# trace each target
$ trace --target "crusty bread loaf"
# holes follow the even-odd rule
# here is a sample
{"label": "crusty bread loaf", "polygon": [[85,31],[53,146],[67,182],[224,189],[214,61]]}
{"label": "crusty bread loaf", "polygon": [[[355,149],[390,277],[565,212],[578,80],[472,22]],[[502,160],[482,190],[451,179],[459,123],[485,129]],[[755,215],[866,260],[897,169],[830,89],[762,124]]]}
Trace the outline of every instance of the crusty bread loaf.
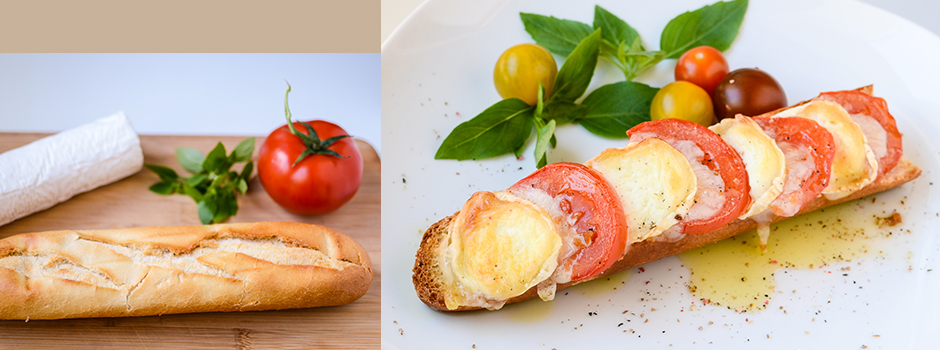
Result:
{"label": "crusty bread loaf", "polygon": [[301,223],[273,222],[98,230],[54,231],[16,235],[0,241],[0,319],[50,319],[92,317],[138,316],[198,312],[264,310],[338,305],[352,302],[366,293],[373,277],[370,259],[363,247],[352,238],[326,227]]}
{"label": "crusty bread loaf", "polygon": [[[661,242],[650,240],[638,242],[631,245],[623,258],[595,278],[601,278],[625,270],[700,247],[756,229],[758,224],[750,219],[742,220],[738,219],[717,230],[707,233],[695,235],[688,235],[676,242]],[[460,306],[457,310],[448,310],[444,303],[446,290],[441,281],[441,277],[439,248],[446,236],[456,214],[447,217],[432,225],[425,233],[416,256],[416,261],[413,270],[413,281],[418,297],[431,308],[442,311],[463,311],[481,309],[477,307]],[[903,157],[897,166],[876,181],[849,196],[833,201],[828,200],[821,196],[808,203],[797,215],[799,215],[887,190],[899,186],[916,178],[921,174],[921,169]],[[530,299],[537,296],[537,289],[533,287],[521,295],[508,300],[507,304]],[[557,285],[559,290],[585,281]],[[773,223],[787,218],[774,216]]]}

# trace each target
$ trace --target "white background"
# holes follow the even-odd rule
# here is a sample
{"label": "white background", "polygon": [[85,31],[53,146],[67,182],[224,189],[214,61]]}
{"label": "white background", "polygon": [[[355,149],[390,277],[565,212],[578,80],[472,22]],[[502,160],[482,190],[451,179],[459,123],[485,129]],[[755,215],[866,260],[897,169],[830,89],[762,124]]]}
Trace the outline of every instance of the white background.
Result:
{"label": "white background", "polygon": [[353,136],[368,141],[377,151],[381,151],[380,102],[380,53],[350,54],[27,54],[0,54],[0,132],[55,132],[78,126],[123,110],[139,134],[225,135],[265,136],[286,122],[283,107],[286,79],[292,86],[290,105],[295,120],[323,119],[336,123]]}

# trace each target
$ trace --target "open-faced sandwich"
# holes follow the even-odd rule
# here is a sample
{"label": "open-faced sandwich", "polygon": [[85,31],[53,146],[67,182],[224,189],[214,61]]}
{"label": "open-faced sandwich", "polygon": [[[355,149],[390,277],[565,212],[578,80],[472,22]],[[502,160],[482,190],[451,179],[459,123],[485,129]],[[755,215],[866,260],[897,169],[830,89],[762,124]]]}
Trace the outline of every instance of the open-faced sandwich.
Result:
{"label": "open-faced sandwich", "polygon": [[542,168],[502,192],[476,192],[456,214],[441,220],[426,230],[417,255],[412,277],[418,297],[431,308],[444,311],[498,309],[509,303],[538,297],[550,301],[559,289],[670,256],[758,228],[764,246],[772,222],[890,189],[917,178],[922,170],[903,157],[901,136],[884,100],[873,96],[871,86],[854,90],[823,93],[809,101],[754,117],[739,115],[710,127],[671,118],[642,123],[629,130],[630,142],[623,148],[605,150],[584,164],[556,163]]}

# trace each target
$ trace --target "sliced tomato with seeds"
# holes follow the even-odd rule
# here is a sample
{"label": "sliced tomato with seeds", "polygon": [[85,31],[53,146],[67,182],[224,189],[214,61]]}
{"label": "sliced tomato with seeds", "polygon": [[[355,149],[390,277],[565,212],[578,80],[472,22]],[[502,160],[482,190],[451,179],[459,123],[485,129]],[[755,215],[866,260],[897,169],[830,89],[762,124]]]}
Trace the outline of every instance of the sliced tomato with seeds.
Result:
{"label": "sliced tomato with seeds", "polygon": [[520,193],[533,188],[542,190],[555,199],[566,216],[566,220],[578,235],[574,241],[576,252],[572,254],[570,260],[563,263],[563,268],[570,268],[572,281],[579,281],[591,278],[601,273],[622,257],[629,241],[626,218],[622,205],[613,186],[597,171],[580,164],[563,162],[550,164],[538,170],[509,188],[512,193]]}
{"label": "sliced tomato with seeds", "polygon": [[[887,104],[885,100],[857,90],[822,92],[818,98],[840,104],[850,115],[865,115],[877,121],[885,131],[884,146],[878,145],[871,145],[873,151],[878,158],[879,168],[878,178],[895,167],[902,156],[902,135],[898,130],[895,120],[888,110]],[[863,124],[862,129],[868,139],[882,139],[879,137],[871,137],[871,129],[866,129]],[[859,121],[853,116],[853,120]]]}
{"label": "sliced tomato with seeds", "polygon": [[748,175],[743,161],[739,154],[718,135],[702,125],[680,119],[663,119],[639,124],[627,132],[631,142],[639,142],[648,138],[658,138],[675,147],[689,159],[697,176],[698,187],[694,203],[689,212],[677,225],[682,225],[682,234],[697,234],[710,232],[727,224],[744,213],[751,203]]}
{"label": "sliced tomato with seeds", "polygon": [[813,120],[799,117],[790,117],[774,118],[760,117],[753,119],[777,144],[785,156],[787,174],[781,194],[771,203],[770,207],[774,214],[783,217],[789,217],[794,215],[806,204],[818,196],[828,184],[835,150],[833,138],[830,132]]}

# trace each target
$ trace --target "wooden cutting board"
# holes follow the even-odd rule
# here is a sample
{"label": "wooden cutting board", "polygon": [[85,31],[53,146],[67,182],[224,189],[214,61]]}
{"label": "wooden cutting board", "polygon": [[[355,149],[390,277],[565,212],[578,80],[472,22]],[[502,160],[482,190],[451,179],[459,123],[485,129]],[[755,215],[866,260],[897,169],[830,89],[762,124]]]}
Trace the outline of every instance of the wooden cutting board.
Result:
{"label": "wooden cutting board", "polygon": [[[239,212],[228,222],[288,221],[318,224],[336,229],[356,239],[366,248],[372,260],[374,279],[368,293],[354,303],[335,307],[254,312],[184,314],[147,317],[86,319],[46,321],[0,321],[0,348],[128,349],[133,348],[162,349],[292,349],[379,348],[381,264],[380,247],[380,160],[374,149],[364,141],[356,140],[365,164],[361,187],[351,201],[333,213],[313,216],[295,215],[281,208],[266,193],[256,177],[250,181],[247,194],[239,198]],[[200,225],[196,205],[191,198],[181,195],[161,196],[148,191],[148,187],[159,180],[157,176],[145,169],[130,177],[76,196],[65,202],[0,227],[0,238],[22,233],[64,229],[94,229],[178,225]],[[182,174],[187,174],[175,160],[174,150],[178,147],[193,147],[207,154],[220,140],[230,152],[244,137],[218,136],[153,136],[141,135],[145,163],[169,166]],[[24,145],[49,134],[0,133],[0,153]],[[255,157],[265,138],[257,136]]]}

